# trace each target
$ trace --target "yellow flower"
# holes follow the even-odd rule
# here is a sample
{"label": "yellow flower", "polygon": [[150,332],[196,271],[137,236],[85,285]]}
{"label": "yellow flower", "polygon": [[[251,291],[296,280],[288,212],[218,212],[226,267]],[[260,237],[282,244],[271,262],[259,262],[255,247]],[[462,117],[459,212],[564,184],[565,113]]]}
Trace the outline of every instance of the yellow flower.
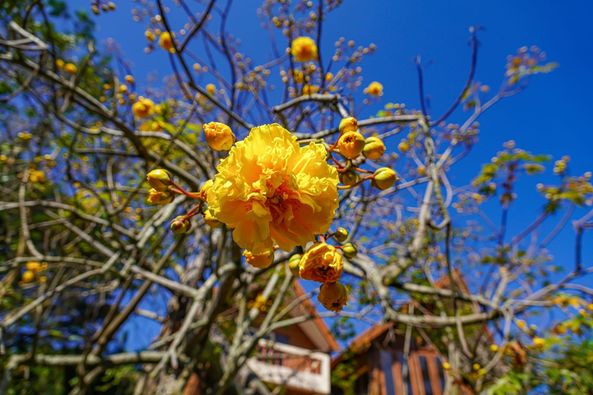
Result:
{"label": "yellow flower", "polygon": [[543,348],[545,345],[545,339],[538,337],[534,337],[533,340],[533,346],[537,348]]}
{"label": "yellow flower", "polygon": [[255,254],[248,250],[243,251],[243,255],[246,259],[247,263],[254,267],[262,269],[266,268],[272,264],[274,259],[274,253],[272,249],[266,250],[261,253]]}
{"label": "yellow flower", "polygon": [[370,136],[365,141],[365,145],[363,151],[363,155],[367,158],[372,160],[376,160],[380,158],[385,152],[386,148],[383,142],[379,137],[375,136]]}
{"label": "yellow flower", "polygon": [[319,87],[320,86],[307,84],[303,86],[303,95],[310,95],[319,92]]}
{"label": "yellow flower", "polygon": [[203,125],[204,134],[209,147],[216,151],[223,151],[230,150],[236,139],[234,134],[229,126],[225,124],[217,122],[211,122]]}
{"label": "yellow flower", "polygon": [[17,133],[17,136],[19,139],[26,142],[31,140],[33,137],[34,136],[30,133],[26,131],[25,131]]}
{"label": "yellow flower", "polygon": [[341,311],[343,307],[348,301],[348,291],[346,287],[342,284],[338,283],[326,283],[321,285],[319,294],[318,295],[318,300],[326,309],[337,312]]}
{"label": "yellow flower", "polygon": [[238,245],[256,254],[272,249],[276,242],[282,250],[289,251],[299,245],[304,245],[314,239],[315,235],[326,232],[331,223],[338,204],[337,184],[338,180],[337,170],[326,162],[326,150],[322,144],[311,143],[304,147],[299,147],[295,136],[278,124],[271,124],[253,128],[246,139],[235,144],[228,156],[217,167],[218,172],[207,192],[208,206],[214,217],[234,229],[233,238]]}
{"label": "yellow flower", "polygon": [[221,224],[212,214],[208,209],[203,215],[205,223],[212,228],[216,228],[220,226]]}
{"label": "yellow flower", "polygon": [[398,179],[397,173],[390,168],[382,167],[375,171],[373,176],[372,185],[377,188],[383,190],[387,189],[394,185],[394,184]]}
{"label": "yellow flower", "polygon": [[46,269],[47,268],[47,264],[38,262],[36,261],[30,261],[25,264],[26,271],[30,271],[34,273],[40,272]]}
{"label": "yellow flower", "polygon": [[29,181],[32,183],[44,183],[46,180],[46,176],[44,172],[40,170],[31,170],[29,174]]}
{"label": "yellow flower", "polygon": [[171,53],[175,53],[175,50],[173,42],[173,38],[171,34],[169,32],[165,31],[160,34],[159,43],[160,47],[167,51]]}
{"label": "yellow flower", "polygon": [[73,75],[76,74],[77,70],[77,66],[75,64],[71,63],[66,63],[64,66],[64,71],[69,74]]}
{"label": "yellow flower", "polygon": [[35,273],[29,270],[27,270],[22,273],[22,277],[21,279],[23,283],[29,283],[35,280]]}
{"label": "yellow flower", "polygon": [[338,148],[341,154],[345,157],[349,159],[353,159],[360,155],[365,145],[365,140],[361,133],[357,131],[351,131],[342,134],[338,141]]}
{"label": "yellow flower", "polygon": [[301,62],[305,62],[317,59],[318,55],[318,50],[316,44],[312,38],[308,37],[298,37],[292,41],[291,48],[291,53],[296,61]]}
{"label": "yellow flower", "polygon": [[138,100],[132,106],[132,110],[136,118],[143,118],[149,116],[153,113],[154,107],[154,102],[150,99],[140,96]]}
{"label": "yellow flower", "polygon": [[206,90],[210,95],[214,95],[216,92],[216,86],[214,84],[210,83],[206,85]]}
{"label": "yellow flower", "polygon": [[377,81],[373,81],[364,89],[364,93],[369,95],[372,96],[379,97],[383,95],[383,85]]}
{"label": "yellow flower", "polygon": [[318,243],[309,249],[303,256],[300,263],[299,274],[302,279],[316,281],[325,283],[338,281],[342,273],[343,267],[343,261],[342,257],[333,246],[326,243]]}

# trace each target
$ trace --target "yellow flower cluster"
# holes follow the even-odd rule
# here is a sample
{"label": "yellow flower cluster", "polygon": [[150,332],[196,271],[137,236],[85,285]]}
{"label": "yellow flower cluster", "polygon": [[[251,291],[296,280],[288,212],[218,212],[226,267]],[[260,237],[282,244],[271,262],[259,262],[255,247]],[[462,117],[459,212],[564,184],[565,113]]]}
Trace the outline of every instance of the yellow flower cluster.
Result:
{"label": "yellow flower cluster", "polygon": [[154,109],[154,103],[151,99],[140,96],[138,100],[132,105],[132,110],[136,118],[144,118],[149,116],[153,113]]}
{"label": "yellow flower cluster", "polygon": [[209,211],[213,217],[233,229],[233,238],[239,246],[249,251],[248,261],[260,266],[260,259],[256,256],[269,254],[277,245],[286,252],[314,240],[315,235],[326,232],[331,223],[338,204],[338,175],[336,170],[326,162],[326,150],[324,145],[313,143],[300,148],[295,136],[278,124],[270,124],[253,128],[247,138],[233,145],[228,156],[217,167],[218,173],[205,190]]}
{"label": "yellow flower cluster", "polygon": [[24,284],[30,283],[38,279],[41,282],[45,282],[47,278],[40,274],[47,269],[47,264],[35,261],[30,261],[25,264],[25,270],[21,276],[21,282]]}

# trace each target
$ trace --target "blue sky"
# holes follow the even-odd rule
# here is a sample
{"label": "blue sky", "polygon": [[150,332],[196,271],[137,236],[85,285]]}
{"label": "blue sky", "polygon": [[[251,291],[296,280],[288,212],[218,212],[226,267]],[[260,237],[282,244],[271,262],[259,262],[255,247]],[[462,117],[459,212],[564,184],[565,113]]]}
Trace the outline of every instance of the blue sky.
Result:
{"label": "blue sky", "polygon": [[[384,84],[384,102],[405,102],[409,108],[417,108],[419,104],[416,74],[413,59],[418,54],[424,61],[426,91],[435,114],[442,113],[458,93],[466,78],[469,60],[468,28],[471,24],[481,26],[477,79],[495,89],[502,80],[507,55],[512,54],[522,45],[537,45],[548,53],[548,60],[560,63],[554,73],[534,77],[526,91],[499,104],[481,118],[480,140],[462,166],[453,171],[453,182],[459,185],[468,182],[478,171],[481,164],[488,161],[501,147],[503,142],[514,138],[518,146],[532,152],[550,154],[556,158],[569,153],[574,175],[592,169],[593,127],[590,120],[593,88],[593,2],[585,0],[561,1],[546,0],[542,1],[522,0],[508,1],[444,0],[345,0],[343,5],[328,17],[324,30],[322,47],[330,50],[341,35],[360,44],[376,43],[379,49],[363,63],[365,83],[376,79]],[[98,17],[98,35],[101,40],[113,37],[118,42],[133,65],[138,82],[156,70],[162,77],[169,73],[169,65],[162,53],[144,54],[144,23],[132,23],[130,9],[132,2],[119,1],[117,12]],[[255,13],[261,0],[236,0],[228,24],[230,32],[242,39],[242,50],[257,61],[268,60],[272,54]],[[511,229],[522,229],[539,211],[543,200],[532,200],[534,186],[538,179],[529,181],[519,192],[529,198],[519,201],[511,212]],[[574,236],[570,227],[551,247],[561,261],[572,265]],[[585,238],[585,246],[591,245],[591,236]],[[593,252],[585,250],[585,258],[593,256]]]}

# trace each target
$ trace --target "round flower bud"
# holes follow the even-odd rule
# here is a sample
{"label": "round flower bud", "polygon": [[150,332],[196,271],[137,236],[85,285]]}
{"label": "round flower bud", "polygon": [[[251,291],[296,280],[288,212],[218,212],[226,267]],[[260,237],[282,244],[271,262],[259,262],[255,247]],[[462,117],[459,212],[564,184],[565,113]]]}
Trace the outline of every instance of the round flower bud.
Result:
{"label": "round flower bud", "polygon": [[359,182],[360,178],[357,172],[353,170],[349,170],[344,172],[339,173],[339,179],[341,183],[347,186],[353,186],[357,184]]}
{"label": "round flower bud", "polygon": [[349,233],[345,228],[341,227],[339,227],[334,233],[333,235],[336,240],[341,243],[345,241],[348,237]]}
{"label": "round flower bud", "polygon": [[272,264],[274,259],[274,254],[273,250],[267,250],[262,253],[254,254],[248,250],[244,250],[243,255],[246,259],[247,263],[254,267],[262,269],[266,268]]}
{"label": "round flower bud", "polygon": [[398,178],[397,173],[390,168],[383,167],[376,170],[373,175],[372,185],[377,188],[381,190],[387,189],[394,185]]}
{"label": "round flower bud", "polygon": [[337,312],[341,311],[346,304],[348,300],[348,291],[346,287],[342,284],[338,283],[326,283],[321,285],[319,294],[317,299],[326,309]]}
{"label": "round flower bud", "polygon": [[317,59],[318,55],[318,50],[315,42],[312,38],[308,37],[298,37],[292,41],[290,51],[295,60],[299,62],[305,62]]}
{"label": "round flower bud", "polygon": [[173,199],[173,195],[168,191],[159,191],[153,188],[149,190],[149,194],[147,198],[147,202],[150,204],[163,205],[170,203]]}
{"label": "round flower bud", "polygon": [[64,66],[64,71],[69,74],[73,75],[76,74],[77,70],[77,66],[75,64],[71,63],[66,63]]}
{"label": "round flower bud", "polygon": [[191,223],[187,217],[183,216],[178,216],[171,222],[170,227],[171,231],[176,234],[181,234],[189,232],[191,228]]}
{"label": "round flower bud", "polygon": [[358,131],[358,127],[357,120],[353,117],[346,117],[341,120],[339,126],[339,130],[341,134],[348,132],[354,131]]}
{"label": "round flower bud", "polygon": [[342,257],[333,246],[326,243],[317,243],[304,254],[299,265],[299,276],[303,279],[316,281],[324,283],[331,282],[336,282],[340,277],[342,273],[343,267]]}
{"label": "round flower bud", "polygon": [[442,364],[442,368],[445,370],[450,370],[451,368],[451,366],[449,362],[445,361]]}
{"label": "round flower bud", "polygon": [[172,53],[175,51],[173,43],[173,38],[172,36],[169,32],[165,31],[160,34],[159,41],[159,43],[160,47],[169,52]]}
{"label": "round flower bud", "polygon": [[216,151],[230,150],[235,141],[235,136],[230,127],[225,124],[217,122],[211,122],[203,125],[204,133],[207,142],[210,148]]}
{"label": "round flower bud", "polygon": [[27,270],[23,272],[22,275],[21,279],[23,283],[29,283],[35,280],[35,274],[33,271]]}
{"label": "round flower bud", "polygon": [[350,259],[354,258],[357,254],[358,251],[356,247],[353,243],[347,243],[343,245],[342,250],[343,254],[346,258]]}
{"label": "round flower bud", "polygon": [[47,268],[47,264],[38,262],[36,261],[30,261],[25,264],[26,271],[30,271],[35,273],[40,272],[46,269]]}
{"label": "round flower bud", "polygon": [[301,254],[295,254],[290,257],[288,264],[290,271],[292,272],[294,276],[298,277],[299,275],[299,267],[302,256]]}
{"label": "round flower bud", "polygon": [[383,85],[377,81],[373,81],[365,88],[364,93],[365,93],[371,96],[379,97],[383,95]]}
{"label": "round flower bud", "polygon": [[405,153],[409,151],[410,147],[409,143],[407,141],[403,140],[398,144],[398,148],[401,152]]}
{"label": "round flower bud", "polygon": [[363,136],[359,132],[355,131],[350,131],[352,132],[347,132],[341,135],[338,141],[338,148],[341,154],[348,159],[353,159],[360,155],[365,145],[365,140]]}
{"label": "round flower bud", "polygon": [[380,158],[385,152],[386,148],[383,142],[380,138],[375,136],[370,136],[365,141],[365,145],[363,151],[363,155],[367,158],[372,160],[376,160]]}
{"label": "round flower bud", "polygon": [[147,40],[151,42],[155,40],[155,36],[153,32],[154,31],[148,30],[147,29],[144,33],[145,36]]}
{"label": "round flower bud", "polygon": [[169,186],[172,185],[171,175],[165,170],[161,169],[154,169],[147,174],[147,180],[151,187],[160,192],[167,191]]}
{"label": "round flower bud", "polygon": [[136,118],[144,118],[151,115],[154,109],[154,103],[151,99],[145,98],[141,96],[138,101],[137,101],[132,105],[132,109],[133,113]]}

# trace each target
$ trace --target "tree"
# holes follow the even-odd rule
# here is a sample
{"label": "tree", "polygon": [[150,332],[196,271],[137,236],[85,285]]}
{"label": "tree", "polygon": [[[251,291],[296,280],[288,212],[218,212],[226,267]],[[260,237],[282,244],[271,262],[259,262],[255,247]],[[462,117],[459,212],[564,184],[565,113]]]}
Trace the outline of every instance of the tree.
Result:
{"label": "tree", "polygon": [[[568,387],[591,392],[591,381],[530,362],[543,356],[548,343],[557,339],[556,366],[578,366],[579,354],[591,349],[569,345],[590,326],[593,306],[585,300],[593,291],[579,282],[593,271],[581,258],[583,232],[591,227],[593,189],[589,174],[571,176],[566,157],[553,163],[557,184],[536,186],[544,201],[542,212],[523,230],[511,235],[507,223],[519,179],[542,172],[549,157],[528,153],[509,141],[467,186],[452,186],[448,175],[477,142],[480,116],[499,102],[522,91],[531,76],[553,70],[538,48],[522,48],[509,58],[504,80],[495,92],[475,81],[479,32],[470,28],[470,61],[467,81],[445,114],[432,114],[426,102],[422,62],[417,58],[420,109],[389,102],[377,114],[369,114],[368,105],[381,100],[383,86],[375,80],[361,92],[362,61],[376,49],[338,38],[333,53],[323,53],[321,43],[337,39],[323,36],[322,24],[341,1],[264,1],[259,11],[263,28],[270,30],[272,57],[261,64],[243,53],[226,20],[233,1],[141,1],[133,18],[147,26],[143,41],[149,53],[170,60],[170,80],[151,89],[137,84],[134,69],[116,47],[104,48],[94,39],[94,19],[84,10],[71,11],[63,1],[9,1],[0,5],[0,103],[2,107],[0,243],[5,259],[0,268],[0,343],[2,391],[72,393],[180,392],[194,373],[206,393],[235,393],[243,386],[237,374],[260,341],[276,329],[314,318],[311,314],[290,317],[289,295],[296,276],[314,286],[325,317],[336,318],[336,326],[362,321],[398,323],[437,347],[446,359],[447,388],[452,394],[462,386],[476,392],[508,393],[530,381],[560,392]],[[575,266],[561,277],[546,246],[573,219],[575,234]],[[151,319],[161,332],[147,348],[134,353],[125,347],[126,324]],[[546,328],[559,328],[558,319],[541,323],[537,315],[550,310],[584,322],[551,336]],[[91,1],[92,13],[116,12],[114,3]],[[449,278],[449,288],[437,287],[438,278]],[[541,240],[535,231],[554,225]]]}

